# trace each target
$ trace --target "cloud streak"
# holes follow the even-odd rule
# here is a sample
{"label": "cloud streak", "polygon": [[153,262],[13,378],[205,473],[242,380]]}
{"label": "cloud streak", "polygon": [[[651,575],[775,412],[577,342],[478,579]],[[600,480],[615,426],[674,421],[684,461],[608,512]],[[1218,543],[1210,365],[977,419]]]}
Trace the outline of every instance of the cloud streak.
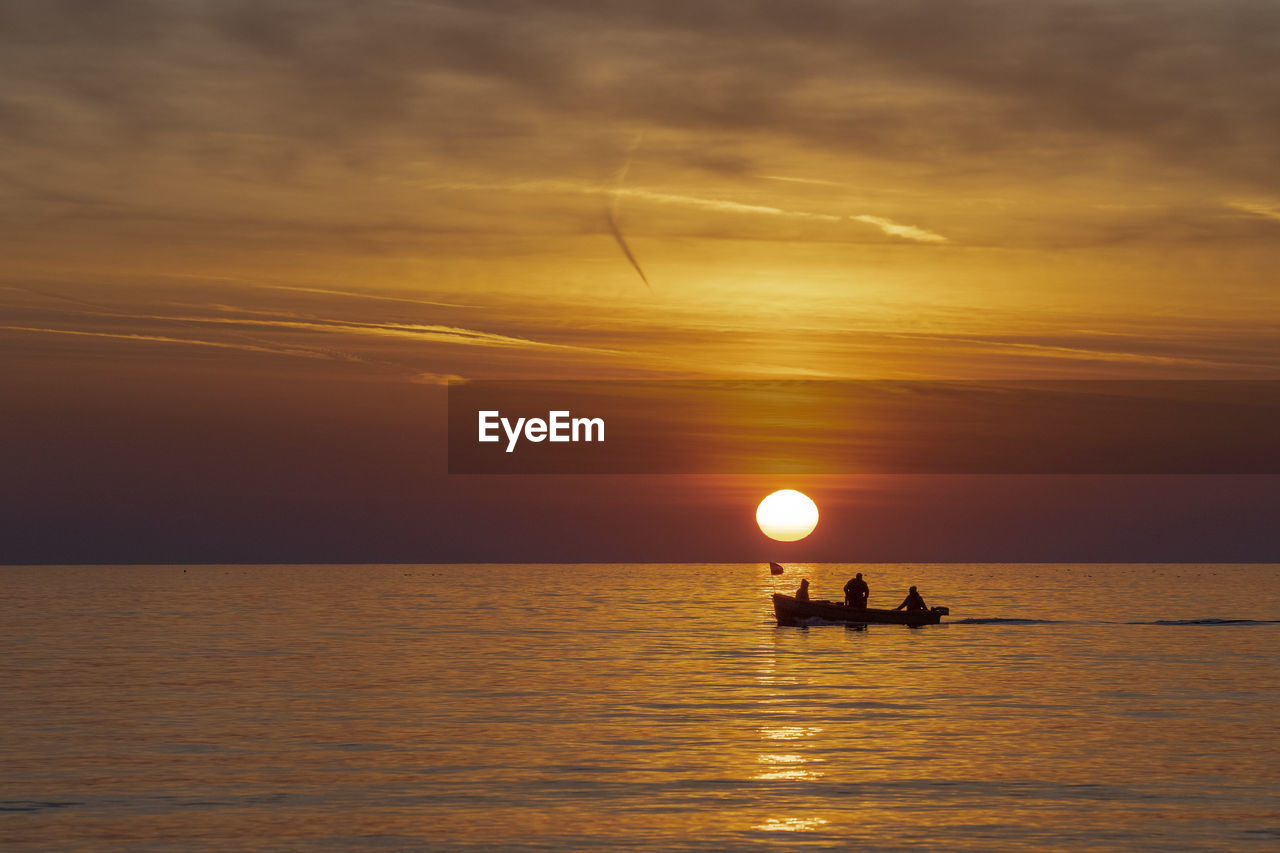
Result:
{"label": "cloud streak", "polygon": [[[851,218],[887,237],[927,244],[984,240],[930,195],[956,189],[1020,198],[1003,221],[985,223],[992,242],[1012,240],[1008,219],[1031,222],[1077,200],[1048,194],[1066,174],[1089,175],[1116,184],[1194,182],[1197,198],[1280,195],[1280,159],[1271,154],[1280,131],[1280,112],[1260,108],[1280,86],[1280,8],[1253,0],[1105,3],[1098,0],[906,0],[797,0],[783,8],[771,0],[746,0],[730,5],[661,0],[642,4],[499,0],[343,3],[273,0],[184,3],[118,0],[107,14],[82,0],[0,1],[0,201],[11,191],[15,219],[36,207],[41,215],[116,223],[129,211],[172,224],[181,217],[212,239],[227,217],[240,226],[228,242],[277,227],[281,240],[362,247],[411,242],[444,225],[470,235],[580,225],[515,211],[437,204],[435,197],[378,208],[376,193],[459,175],[499,184],[535,174],[565,179],[610,174],[624,151],[608,141],[647,127],[646,178],[677,191],[647,199],[702,209],[822,221],[831,212],[798,199],[843,163],[869,167],[857,183],[873,192],[897,180],[893,206],[858,202]],[[698,181],[710,173],[772,182],[780,197],[767,205],[715,199]],[[602,224],[618,240],[616,201],[643,197],[623,187]]]}
{"label": "cloud streak", "polygon": [[1280,204],[1240,200],[1230,200],[1225,203],[1230,208],[1275,221],[1280,221]]}
{"label": "cloud streak", "polygon": [[915,226],[899,224],[882,217],[863,215],[849,217],[853,220],[875,226],[885,234],[918,242],[933,243],[943,243],[948,242],[947,238],[935,233]]}
{"label": "cloud streak", "polygon": [[[0,4],[0,37],[14,45],[1,68],[9,80],[23,79],[23,96],[4,101],[10,134],[47,138],[57,120],[48,98],[95,112],[124,137],[166,132],[181,122],[227,122],[234,131],[354,149],[389,132],[413,135],[425,115],[433,119],[432,149],[484,158],[505,135],[533,138],[547,121],[614,122],[693,133],[778,134],[840,152],[874,153],[904,163],[965,154],[984,161],[992,151],[1014,153],[1017,168],[1044,167],[1065,150],[1086,154],[1105,138],[1124,140],[1142,153],[1206,169],[1277,178],[1276,160],[1256,148],[1276,137],[1280,116],[1257,108],[1278,85],[1274,46],[1280,28],[1280,11],[1270,4],[1239,0],[1153,4],[1052,0],[1031,4],[1009,0],[797,1],[782,7],[768,0],[693,8],[682,0],[632,4],[551,0],[532,6],[519,0],[447,0],[425,5],[373,0],[356,7],[303,0],[176,4],[120,0],[108,15],[75,0]],[[1228,149],[1248,157],[1200,157]],[[229,101],[238,107],[233,119],[221,108]],[[837,96],[841,109],[825,108]]]}
{"label": "cloud streak", "polygon": [[619,355],[623,352],[616,350],[542,341],[521,337],[446,325],[380,322],[365,322],[324,318],[292,319],[262,319],[227,317],[205,317],[194,315],[179,316],[136,314],[126,316],[132,319],[215,325],[225,325],[315,331],[328,333],[401,338],[439,343],[506,348],[574,351],[598,354]]}
{"label": "cloud streak", "polygon": [[138,333],[126,333],[46,327],[11,325],[2,325],[0,330],[29,333],[77,336],[121,340],[135,342],[145,342],[175,344],[238,350],[249,352],[323,359],[332,357],[309,349],[216,341]]}
{"label": "cloud streak", "polygon": [[[885,235],[925,243],[948,243],[947,237],[919,227],[897,223],[885,217],[866,215],[853,215],[845,216],[723,199],[702,197],[633,187],[612,190],[612,196],[622,196],[661,205],[668,205],[725,214],[771,217],[829,223],[852,221],[873,226]],[[452,183],[435,185],[440,189],[465,191],[596,195],[600,190],[590,185],[565,181],[527,181],[506,184]],[[635,263],[624,241],[620,241],[623,251]],[[611,228],[617,229],[612,215],[609,219]]]}
{"label": "cloud streak", "polygon": [[[217,306],[231,311],[262,316],[213,316],[93,311],[78,312],[79,317],[175,324],[306,331],[372,337],[395,338],[424,342],[509,349],[544,350],[588,353],[598,355],[626,355],[620,350],[545,341],[449,325],[345,320],[297,315],[282,315],[276,312],[237,308],[233,306]],[[136,335],[97,331],[17,326],[2,326],[7,330],[91,335],[132,339]],[[269,352],[277,351],[272,347],[142,335],[139,339],[173,342],[182,342]],[[316,351],[300,350],[316,357]]]}
{"label": "cloud streak", "polygon": [[252,282],[252,287],[280,291],[339,296],[360,299],[389,302],[396,302],[437,307],[462,308],[476,308],[477,306],[470,304],[432,300],[423,298],[393,296],[389,295],[345,290]]}

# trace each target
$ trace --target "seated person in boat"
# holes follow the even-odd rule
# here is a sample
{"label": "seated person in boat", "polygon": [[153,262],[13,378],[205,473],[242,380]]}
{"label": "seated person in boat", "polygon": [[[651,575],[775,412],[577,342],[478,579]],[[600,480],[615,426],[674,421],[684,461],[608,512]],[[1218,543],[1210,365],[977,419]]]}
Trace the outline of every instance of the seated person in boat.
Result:
{"label": "seated person in boat", "polygon": [[901,610],[905,609],[909,611],[924,610],[928,609],[922,597],[918,592],[916,586],[911,586],[908,594],[902,603],[897,606],[894,610]]}
{"label": "seated person in boat", "polygon": [[809,581],[806,579],[802,579],[799,587],[796,592],[795,597],[797,601],[804,602],[809,602],[809,595],[808,591]]}
{"label": "seated person in boat", "polygon": [[844,587],[846,606],[866,609],[869,595],[869,586],[863,578],[862,573],[857,573],[855,577],[849,580]]}

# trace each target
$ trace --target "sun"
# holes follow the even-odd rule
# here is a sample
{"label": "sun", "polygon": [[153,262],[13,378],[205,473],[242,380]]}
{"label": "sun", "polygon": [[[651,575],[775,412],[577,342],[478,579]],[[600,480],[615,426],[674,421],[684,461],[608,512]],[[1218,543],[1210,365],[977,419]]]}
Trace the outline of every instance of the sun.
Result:
{"label": "sun", "polygon": [[763,499],[758,506],[756,512],[756,520],[761,530],[772,539],[780,541],[795,541],[805,538],[815,529],[819,518],[817,506],[807,495],[793,489],[785,489],[774,492]]}

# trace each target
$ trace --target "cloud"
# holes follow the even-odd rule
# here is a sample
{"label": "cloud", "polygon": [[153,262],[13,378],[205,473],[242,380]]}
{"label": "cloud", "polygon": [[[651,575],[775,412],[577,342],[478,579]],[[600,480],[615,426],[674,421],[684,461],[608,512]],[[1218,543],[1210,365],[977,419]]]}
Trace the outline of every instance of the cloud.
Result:
{"label": "cloud", "polygon": [[[228,306],[210,306],[248,316],[175,315],[117,312],[98,310],[77,312],[76,316],[83,319],[105,319],[109,321],[148,322],[211,326],[230,326],[239,328],[311,331],[333,334],[410,339],[415,341],[509,349],[554,350],[606,355],[622,355],[620,350],[536,340],[523,337],[448,325],[392,322],[370,322],[334,319]],[[254,346],[143,335],[143,339],[183,342],[274,352],[269,346]],[[1,327],[19,331],[42,331],[130,338],[135,335],[51,328]]]}
{"label": "cloud", "polygon": [[1225,202],[1226,206],[1263,218],[1280,221],[1280,204],[1254,201],[1230,200]]}
{"label": "cloud", "polygon": [[507,348],[564,350],[616,355],[621,353],[615,350],[541,341],[521,337],[446,325],[380,322],[364,322],[323,318],[291,319],[260,319],[237,317],[177,316],[136,314],[119,316],[140,320],[303,330],[343,334],[402,338],[439,343]]}
{"label": "cloud", "polygon": [[[157,242],[179,237],[226,243],[255,239],[290,248],[341,241],[358,251],[395,251],[427,234],[578,233],[587,211],[473,206],[432,191],[443,183],[514,184],[530,179],[603,187],[638,131],[647,131],[643,183],[672,191],[630,189],[619,196],[707,211],[830,222],[835,206],[815,205],[805,185],[839,184],[843,212],[888,236],[924,243],[1007,244],[1066,206],[1075,219],[1104,216],[1074,193],[1113,198],[1171,186],[1199,198],[1280,197],[1280,160],[1273,156],[1280,112],[1263,108],[1280,88],[1280,6],[1244,0],[1120,3],[1097,0],[866,0],[742,0],[736,3],[441,0],[428,4],[291,0],[90,3],[83,0],[0,0],[0,214],[8,225],[46,218],[113,239],[126,220]],[[961,211],[969,194],[1013,201]],[[761,172],[779,193],[756,197]]]}
{"label": "cloud", "polygon": [[395,302],[438,307],[461,308],[474,308],[478,306],[463,303],[442,301],[413,297],[404,297],[373,293],[291,285],[282,285],[253,282],[252,287],[262,289],[326,295],[334,295],[359,299],[390,302]]}
{"label": "cloud", "polygon": [[[391,138],[463,160],[480,159],[518,140],[535,145],[540,159],[569,162],[587,152],[586,135],[621,125],[652,127],[703,135],[726,129],[744,138],[761,134],[911,163],[963,155],[986,163],[996,150],[1014,155],[1007,168],[1061,169],[1053,159],[1068,151],[1090,157],[1117,144],[1203,170],[1277,178],[1279,170],[1265,145],[1280,129],[1280,115],[1258,108],[1280,84],[1273,48],[1280,30],[1280,8],[1247,0],[1150,4],[1053,0],[1031,4],[1006,0],[875,0],[868,2],[743,0],[730,6],[662,0],[645,4],[551,0],[534,6],[514,0],[409,4],[380,0],[359,4],[294,0],[218,3],[118,2],[106,7],[78,0],[0,1],[5,103],[48,131],[68,120],[70,111],[134,140],[162,141],[170,133],[241,133],[283,139],[305,152],[327,146],[378,158]],[[1210,150],[1239,156],[1201,159]],[[595,152],[601,163],[616,152]]]}
{"label": "cloud", "polygon": [[456,374],[450,374],[426,372],[417,373],[410,377],[410,381],[418,384],[422,384],[442,386],[447,386],[459,381],[465,381],[466,377]]}
{"label": "cloud", "polygon": [[[728,200],[628,187],[613,190],[612,195],[660,204],[665,204],[719,213],[776,217],[827,223],[835,223],[847,220],[872,225],[887,235],[925,243],[944,243],[949,241],[942,235],[914,226],[900,224],[883,217],[868,215],[845,216]],[[539,181],[505,184],[482,184],[452,183],[437,185],[442,190],[529,193],[564,193],[594,195],[604,192],[599,188],[589,185],[558,181]]]}
{"label": "cloud", "polygon": [[[288,299],[287,293],[347,296],[359,295],[333,287],[259,287],[253,280],[196,278],[176,292],[162,282],[123,289],[63,282],[57,287],[0,284],[0,294],[11,293],[0,309],[6,316],[2,331],[150,344],[167,344],[362,365],[378,373],[389,373],[415,381],[428,381],[433,373],[446,378],[483,365],[546,363],[548,358],[566,362],[614,361],[619,357],[634,359],[639,354],[601,345],[570,330],[560,329],[560,340],[547,340],[548,329],[542,325],[507,319],[505,329],[485,330],[454,322],[417,322],[423,312],[413,307],[425,304],[432,314],[447,317],[456,313],[429,301],[389,297],[386,303]],[[308,306],[327,312],[345,309],[340,315],[307,313]],[[230,304],[220,301],[229,297],[249,302]],[[469,354],[457,347],[488,350]],[[185,296],[181,302],[166,297]]]}
{"label": "cloud", "polygon": [[297,356],[311,358],[328,358],[325,354],[303,348],[268,345],[257,345],[242,343],[175,337],[137,333],[126,333],[12,325],[2,325],[0,330],[42,334],[51,334],[114,339],[138,342],[152,342],[240,350],[249,352]]}
{"label": "cloud", "polygon": [[618,191],[623,195],[651,202],[676,205],[722,213],[760,215],[811,220],[825,222],[839,222],[841,217],[833,215],[800,210],[789,209],[768,205],[745,203],[730,200],[706,198],[674,193],[662,192],[633,188]]}
{"label": "cloud", "polygon": [[852,220],[872,225],[878,228],[886,234],[919,242],[934,243],[941,243],[948,242],[947,238],[933,232],[913,226],[899,224],[885,218],[867,215],[849,216]]}
{"label": "cloud", "polygon": [[329,330],[361,334],[374,334],[425,339],[446,343],[509,348],[566,350],[602,354],[622,354],[616,350],[550,342],[450,326],[418,324],[361,324],[337,321],[327,321],[314,327],[319,330]]}
{"label": "cloud", "polygon": [[772,206],[643,189],[635,187],[623,187],[607,190],[597,185],[566,181],[541,180],[504,183],[470,183],[452,182],[437,184],[431,188],[443,190],[533,194],[567,194],[597,196],[606,194],[662,204],[668,204],[715,212],[735,214],[750,214],[814,220],[828,222],[838,222],[842,218],[838,216]]}
{"label": "cloud", "polygon": [[759,175],[761,179],[781,182],[823,186],[841,186],[838,182],[820,179],[795,177],[772,175]]}
{"label": "cloud", "polygon": [[[1101,332],[1075,335],[1076,340],[1070,343],[1036,340],[1031,335],[1024,339],[959,333],[937,335],[920,333],[892,333],[885,336],[915,341],[934,341],[974,353],[1005,356],[1010,355],[1068,362],[1094,362],[1140,366],[1177,368],[1185,379],[1188,368],[1208,369],[1237,374],[1241,371],[1255,368],[1247,359],[1224,359],[1189,353],[1171,354],[1167,341],[1163,342],[1163,351],[1140,352],[1142,345],[1158,350],[1160,343],[1127,335],[1117,339]],[[1115,344],[1126,344],[1130,349],[1118,349]],[[1268,372],[1273,368],[1268,364],[1261,369]]]}

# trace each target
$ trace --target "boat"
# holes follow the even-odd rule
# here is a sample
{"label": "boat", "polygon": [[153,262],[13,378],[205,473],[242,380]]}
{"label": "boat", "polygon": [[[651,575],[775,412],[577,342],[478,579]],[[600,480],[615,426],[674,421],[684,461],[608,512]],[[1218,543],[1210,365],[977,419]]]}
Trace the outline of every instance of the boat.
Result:
{"label": "boat", "polygon": [[948,608],[936,606],[926,610],[909,611],[851,607],[843,604],[826,600],[801,601],[792,596],[775,593],[772,597],[778,624],[788,626],[795,625],[803,620],[816,618],[829,621],[860,624],[898,624],[913,627],[939,623],[942,616],[950,614]]}

